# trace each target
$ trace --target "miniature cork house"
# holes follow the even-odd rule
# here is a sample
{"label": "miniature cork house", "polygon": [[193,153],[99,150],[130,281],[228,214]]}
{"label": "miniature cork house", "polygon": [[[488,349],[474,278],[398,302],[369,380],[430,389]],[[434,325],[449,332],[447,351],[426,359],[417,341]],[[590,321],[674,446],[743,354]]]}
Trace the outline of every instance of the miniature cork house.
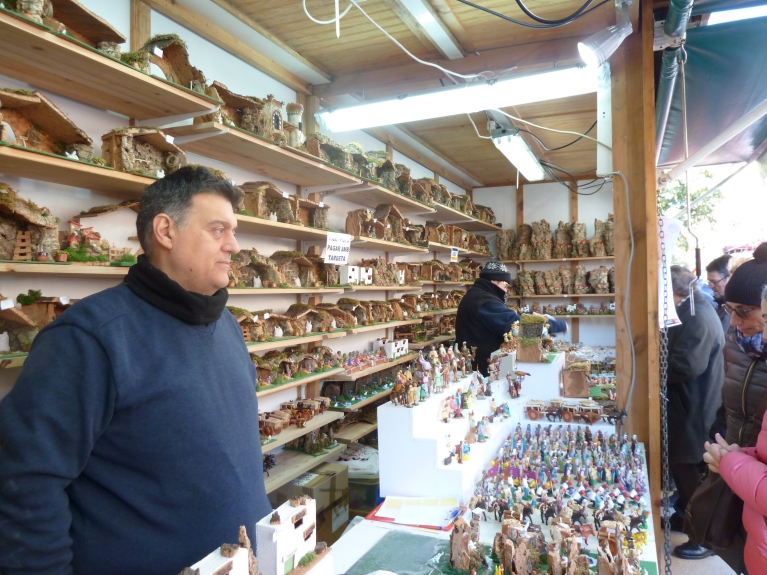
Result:
{"label": "miniature cork house", "polygon": [[460,265],[456,262],[451,262],[446,265],[446,272],[449,278],[448,282],[449,281],[453,281],[460,282],[463,277],[463,270]]}
{"label": "miniature cork house", "polygon": [[14,302],[0,295],[0,354],[7,353],[17,353],[26,351],[29,344],[35,337],[40,328],[33,318],[29,317],[24,311],[19,310],[14,306]]}
{"label": "miniature cork house", "polygon": [[413,180],[412,185],[413,195],[416,200],[428,205],[432,205],[433,201],[431,191],[431,185],[430,181],[420,180]]}
{"label": "miniature cork house", "polygon": [[444,277],[446,266],[441,262],[437,260],[432,260],[421,263],[421,275],[420,279],[424,281],[445,281]]}
{"label": "miniature cork house", "polygon": [[81,130],[59,109],[49,100],[39,92],[31,92],[20,90],[0,89],[0,140],[35,150],[66,156],[72,159],[89,162],[93,160],[93,141]]}
{"label": "miniature cork house", "polygon": [[346,151],[351,154],[352,164],[352,171],[356,174],[364,178],[371,180],[377,179],[376,166],[375,162],[369,160],[360,144],[354,143],[350,143],[345,146]]}
{"label": "miniature cork house", "polygon": [[[20,296],[19,300],[22,305],[21,311],[25,313],[39,328],[45,327],[65,311],[74,302],[67,297],[34,297],[40,292],[35,292],[35,295],[30,294]],[[27,302],[20,298],[29,298]]]}
{"label": "miniature cork house", "polygon": [[379,180],[381,187],[394,191],[398,189],[397,172],[396,166],[392,160],[388,155],[386,151],[380,150],[368,152],[367,156],[369,161],[375,165],[375,177]]}
{"label": "miniature cork house", "polygon": [[413,189],[410,169],[406,166],[402,164],[395,164],[395,168],[397,189],[404,195],[411,197],[413,196]]}
{"label": "miniature cork house", "polygon": [[363,208],[348,212],[345,227],[345,232],[354,237],[370,237],[384,239],[387,230],[385,222],[378,221],[370,210]]}
{"label": "miniature cork house", "polygon": [[325,229],[329,228],[328,217],[329,206],[294,195],[286,195],[271,182],[265,181],[247,182],[239,186],[245,194],[242,209],[239,214],[254,217],[274,219],[280,222]]}
{"label": "miniature cork house", "polygon": [[495,224],[496,218],[493,210],[486,206],[482,206],[474,203],[475,213],[477,218],[483,221],[491,224]]}
{"label": "miniature cork house", "polygon": [[252,133],[260,134],[259,120],[263,106],[263,100],[248,96],[243,96],[230,91],[224,84],[214,81],[207,91],[209,95],[224,102],[214,114],[199,116],[194,119],[194,123],[216,122],[228,125],[232,125]]}
{"label": "miniature cork house", "polygon": [[350,172],[354,170],[352,155],[342,146],[338,144],[326,136],[318,132],[307,136],[304,146],[307,152],[334,166]]}
{"label": "miniature cork house", "polygon": [[410,244],[417,245],[425,245],[427,241],[425,231],[425,226],[411,223],[406,218],[407,225],[405,228],[405,237]]}
{"label": "miniature cork house", "polygon": [[[404,273],[398,273],[400,270],[397,264],[387,262],[381,257],[361,261],[361,269],[369,269],[372,273],[372,280],[371,284],[362,284],[365,285],[390,286],[401,285],[400,278],[404,279]],[[361,284],[363,283],[362,276],[364,272],[360,273]]]}
{"label": "miniature cork house", "polygon": [[147,127],[124,127],[113,130],[102,137],[102,153],[106,164],[119,171],[144,174],[149,176],[162,177],[167,173],[171,173],[186,164],[186,157],[184,152],[174,144],[170,143],[163,132],[159,129]]}
{"label": "miniature cork house", "polygon": [[47,208],[40,208],[31,201],[20,198],[14,190],[5,184],[0,183],[0,259],[7,260],[33,260],[36,252],[41,251],[50,254],[59,249],[58,226],[55,218]]}
{"label": "miniature cork house", "polygon": [[43,23],[57,32],[65,32],[77,40],[92,47],[100,50],[115,58],[120,59],[120,45],[126,41],[125,37],[107,22],[86,8],[80,3],[75,0],[48,0],[52,8],[52,15],[43,18]]}
{"label": "miniature cork house", "polygon": [[438,327],[439,335],[455,335],[455,329],[456,315],[449,314],[445,314],[439,318],[439,325]]}
{"label": "miniature cork house", "polygon": [[302,335],[318,331],[316,328],[322,323],[318,318],[319,312],[309,305],[300,303],[296,303],[291,305],[285,313],[285,316],[289,317],[300,330]]}
{"label": "miniature cork house", "polygon": [[293,129],[297,130],[299,126],[294,126],[286,121],[284,103],[277,100],[270,93],[264,101],[260,116],[260,134],[278,143],[286,143],[290,140],[286,135]]}
{"label": "miniature cork house", "polygon": [[458,209],[464,213],[470,215],[474,213],[474,208],[471,199],[468,195],[462,195],[458,197]]}
{"label": "miniature cork house", "polygon": [[405,285],[411,284],[419,280],[420,268],[420,263],[398,262],[396,264],[399,273],[398,276],[403,278],[402,284]]}
{"label": "miniature cork house", "polygon": [[449,235],[445,227],[441,222],[434,220],[428,220],[426,224],[425,232],[426,238],[429,242],[437,243],[445,245],[449,245]]}
{"label": "miniature cork house", "polygon": [[355,326],[355,318],[354,314],[347,310],[341,309],[338,305],[327,302],[318,304],[314,307],[320,312],[324,312],[332,316],[331,323],[335,320],[336,329],[351,328]]}
{"label": "miniature cork house", "polygon": [[272,254],[270,259],[277,264],[277,270],[281,280],[279,284],[286,285],[293,287],[319,287],[320,283],[315,274],[315,269],[313,263],[304,256],[301,252],[293,251],[279,251]]}
{"label": "miniature cork house", "polygon": [[389,204],[381,204],[376,207],[374,214],[375,220],[384,224],[383,236],[376,236],[389,241],[404,243],[409,243],[404,233],[407,226],[407,221],[402,215],[396,206]]}
{"label": "miniature cork house", "polygon": [[456,226],[449,225],[444,227],[448,237],[448,245],[463,248],[463,241],[465,233],[463,229]]}
{"label": "miniature cork house", "polygon": [[369,325],[372,321],[372,317],[369,312],[369,308],[367,305],[363,305],[364,302],[350,298],[340,298],[337,303],[339,309],[350,312],[354,317],[356,325]]}
{"label": "miniature cork house", "polygon": [[161,69],[167,80],[202,94],[206,94],[206,79],[202,71],[191,65],[186,45],[178,36],[171,34],[153,36],[145,44],[140,51],[150,54],[150,61]]}

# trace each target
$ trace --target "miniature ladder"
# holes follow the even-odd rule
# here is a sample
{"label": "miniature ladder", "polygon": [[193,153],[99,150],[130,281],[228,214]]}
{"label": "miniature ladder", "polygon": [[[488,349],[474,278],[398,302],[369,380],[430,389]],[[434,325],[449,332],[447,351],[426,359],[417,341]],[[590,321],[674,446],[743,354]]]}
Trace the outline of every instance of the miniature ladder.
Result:
{"label": "miniature ladder", "polygon": [[28,231],[17,231],[16,242],[15,240],[13,260],[32,260],[32,250],[31,233]]}

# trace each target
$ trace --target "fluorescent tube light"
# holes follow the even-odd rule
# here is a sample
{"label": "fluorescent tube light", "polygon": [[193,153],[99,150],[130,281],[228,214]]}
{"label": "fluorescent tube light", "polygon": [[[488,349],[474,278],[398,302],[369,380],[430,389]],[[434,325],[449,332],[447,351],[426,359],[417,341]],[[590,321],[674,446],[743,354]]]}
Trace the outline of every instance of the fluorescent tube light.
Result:
{"label": "fluorescent tube light", "polygon": [[492,141],[497,148],[517,169],[529,182],[540,181],[545,178],[545,172],[538,159],[533,153],[528,145],[517,131],[516,133],[501,136],[493,137]]}
{"label": "fluorescent tube light", "polygon": [[577,46],[581,57],[588,67],[596,69],[609,59],[621,44],[625,38],[629,36],[633,31],[628,8],[630,1],[623,0],[617,7],[622,12],[622,22],[614,26],[611,26],[594,34],[583,42],[579,42]]}
{"label": "fluorescent tube light", "polygon": [[568,97],[597,92],[597,71],[583,66],[562,68],[503,80],[477,82],[457,85],[434,91],[402,96],[393,99],[356,104],[349,106],[325,109],[315,114],[317,120],[326,131],[339,132],[436,118]]}

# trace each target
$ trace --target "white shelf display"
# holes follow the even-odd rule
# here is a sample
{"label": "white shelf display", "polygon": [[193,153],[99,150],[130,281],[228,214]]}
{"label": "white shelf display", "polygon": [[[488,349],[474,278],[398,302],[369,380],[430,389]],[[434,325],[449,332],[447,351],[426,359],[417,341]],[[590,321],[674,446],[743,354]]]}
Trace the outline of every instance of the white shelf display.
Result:
{"label": "white shelf display", "polygon": [[[472,409],[463,409],[464,418],[450,418],[446,424],[441,421],[441,413],[446,398],[460,389],[465,391],[473,380],[471,375],[450,385],[444,392],[434,394],[415,407],[409,408],[388,403],[378,408],[380,483],[380,496],[431,497],[457,497],[460,504],[468,503],[480,478],[507,438],[519,423],[524,430],[527,426],[567,424],[561,421],[548,421],[545,415],[535,422],[525,418],[525,404],[534,399],[548,401],[559,397],[559,378],[564,362],[564,354],[557,354],[553,363],[517,363],[517,370],[532,374],[523,381],[521,397],[511,399],[505,374],[512,359],[501,362],[500,380],[491,383],[493,398],[475,400]],[[508,418],[497,418],[488,426],[489,436],[485,441],[471,444],[469,458],[459,465],[454,458],[447,464],[449,435],[450,451],[455,451],[457,445],[466,438],[470,425],[469,412],[473,410],[476,421],[490,414],[493,400],[497,406],[507,403],[510,414]],[[593,431],[600,429],[605,433],[614,433],[614,427],[603,421],[590,425]]]}

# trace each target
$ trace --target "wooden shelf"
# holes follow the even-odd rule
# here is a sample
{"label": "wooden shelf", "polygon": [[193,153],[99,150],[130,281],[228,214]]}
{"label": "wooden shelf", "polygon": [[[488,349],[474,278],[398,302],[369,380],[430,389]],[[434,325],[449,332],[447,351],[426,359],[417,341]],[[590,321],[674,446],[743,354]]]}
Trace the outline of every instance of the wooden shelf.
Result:
{"label": "wooden shelf", "polygon": [[325,379],[344,372],[344,368],[339,367],[334,369],[300,378],[291,380],[280,385],[266,388],[261,391],[257,391],[257,397],[265,397],[289,389],[302,386],[319,380]]}
{"label": "wooden shelf", "polygon": [[421,291],[422,287],[413,285],[395,286],[383,286],[361,285],[354,285],[345,290],[349,292],[362,291],[396,291],[400,292],[409,291]]}
{"label": "wooden shelf", "polygon": [[414,199],[384,188],[371,182],[363,181],[360,185],[343,189],[339,189],[333,192],[331,198],[337,196],[357,204],[372,208],[376,208],[379,204],[390,204],[396,206],[401,213],[406,214],[414,214],[425,215],[434,213],[434,209]]}
{"label": "wooden shelf", "polygon": [[129,267],[119,266],[93,266],[73,264],[69,265],[41,263],[0,262],[0,274],[5,274],[21,276],[31,276],[44,275],[56,277],[95,278],[113,278],[117,279],[122,278],[128,273]]}
{"label": "wooden shelf", "polygon": [[447,286],[457,286],[464,285],[465,282],[455,281],[419,281],[418,284],[423,285]]}
{"label": "wooden shelf", "polygon": [[455,338],[455,335],[443,336],[439,336],[431,340],[421,342],[409,343],[409,349],[421,350],[432,345],[436,345]]}
{"label": "wooden shelf", "polygon": [[[441,253],[446,253],[450,254],[455,247],[456,246],[452,246],[443,244],[429,241],[428,244],[428,250],[431,251]],[[458,253],[461,254],[469,253],[468,251],[458,247]]]}
{"label": "wooden shelf", "polygon": [[347,375],[341,375],[331,378],[335,381],[355,381],[362,377],[382,371],[389,368],[411,361],[417,358],[417,354],[413,353],[411,353],[391,361],[374,366],[360,372]]}
{"label": "wooden shelf", "polygon": [[494,256],[491,254],[484,253],[471,250],[466,250],[463,254],[469,255],[476,258],[481,258],[492,259]]}
{"label": "wooden shelf", "polygon": [[237,215],[238,226],[237,231],[241,233],[250,233],[274,237],[298,240],[323,241],[327,238],[328,230],[324,230],[320,229],[272,221],[264,219],[249,216]]}
{"label": "wooden shelf", "polygon": [[[0,145],[0,173],[7,177],[25,178],[98,191],[112,197],[126,199],[139,199],[145,188],[156,180],[152,178],[127,173],[33,150],[7,145]],[[0,25],[0,39],[2,33]],[[4,14],[0,13],[0,19]]]}
{"label": "wooden shelf", "polygon": [[421,247],[383,240],[375,238],[357,236],[352,239],[351,247],[360,249],[385,251],[391,253],[403,252],[414,253],[428,253],[428,249]]}
{"label": "wooden shelf", "polygon": [[350,413],[359,410],[359,409],[379,400],[388,397],[392,391],[392,387],[381,392],[367,398],[359,402],[354,404],[350,407],[331,407],[330,409],[346,413]]}
{"label": "wooden shelf", "polygon": [[596,257],[564,258],[560,259],[540,260],[505,260],[501,263],[523,264],[532,263],[559,263],[577,261],[602,260],[610,260],[614,259],[614,256],[605,256],[601,257]]}
{"label": "wooden shelf", "polygon": [[500,231],[501,227],[476,219],[460,211],[435,202],[433,206],[435,213],[433,217],[446,225],[458,225],[465,230],[475,232],[495,232]]}
{"label": "wooden shelf", "polygon": [[508,298],[523,299],[553,298],[565,299],[570,298],[593,297],[601,297],[606,298],[615,297],[615,293],[607,294],[599,294],[589,293],[587,294],[565,294],[545,295],[523,296],[517,296],[509,295]]}
{"label": "wooden shelf", "polygon": [[290,346],[321,341],[325,338],[326,334],[316,334],[307,336],[299,337],[283,338],[275,341],[267,342],[255,342],[246,344],[249,353],[279,349]]}
{"label": "wooden shelf", "polygon": [[301,186],[318,186],[360,184],[361,179],[351,174],[325,164],[319,158],[313,159],[306,154],[294,153],[291,148],[281,146],[271,141],[232,126],[211,122],[171,128],[164,131],[178,139],[177,144],[184,150],[240,167],[246,170],[256,172],[271,178],[282,180]]}
{"label": "wooden shelf", "polygon": [[6,354],[0,354],[0,369],[22,367],[27,357],[28,353],[10,353]]}
{"label": "wooden shelf", "polygon": [[597,314],[575,315],[566,315],[548,314],[557,319],[565,319],[563,318],[577,319],[588,318],[586,319],[601,318],[615,318],[615,314]]}
{"label": "wooden shelf", "polygon": [[112,111],[142,121],[183,114],[191,116],[216,109],[220,103],[213,99],[158,78],[151,76],[95,50],[56,34],[4,10],[0,10],[0,69],[1,74],[62,95],[98,108]]}
{"label": "wooden shelf", "polygon": [[457,313],[457,308],[448,308],[450,309],[430,310],[423,312],[417,312],[417,317],[421,318],[425,316],[436,316],[448,314],[453,314]]}
{"label": "wooden shelf", "polygon": [[264,472],[264,480],[266,492],[270,493],[300,475],[307,472],[316,466],[326,461],[339,455],[347,446],[341,444],[320,455],[315,456],[293,451],[285,451],[275,456],[276,466],[270,470],[268,476]]}
{"label": "wooden shelf", "polygon": [[[374,431],[378,428],[378,423],[363,423],[359,422],[344,426],[335,436],[335,440],[340,443],[347,444],[354,442]],[[340,416],[342,412],[337,412]]]}
{"label": "wooden shelf", "polygon": [[268,295],[301,294],[344,294],[344,288],[255,288],[228,288],[229,295],[251,295],[253,296]]}
{"label": "wooden shelf", "polygon": [[382,329],[386,329],[401,326],[421,323],[420,319],[415,320],[407,320],[395,321],[368,326],[356,327],[348,331],[349,335],[357,334]]}
{"label": "wooden shelf", "polygon": [[286,429],[284,428],[279,434],[272,436],[273,442],[263,446],[261,451],[265,453],[280,447],[293,440],[303,436],[310,432],[339,419],[344,415],[340,412],[327,410],[326,412],[314,417],[308,421],[306,427],[300,428],[294,426],[290,426]]}

